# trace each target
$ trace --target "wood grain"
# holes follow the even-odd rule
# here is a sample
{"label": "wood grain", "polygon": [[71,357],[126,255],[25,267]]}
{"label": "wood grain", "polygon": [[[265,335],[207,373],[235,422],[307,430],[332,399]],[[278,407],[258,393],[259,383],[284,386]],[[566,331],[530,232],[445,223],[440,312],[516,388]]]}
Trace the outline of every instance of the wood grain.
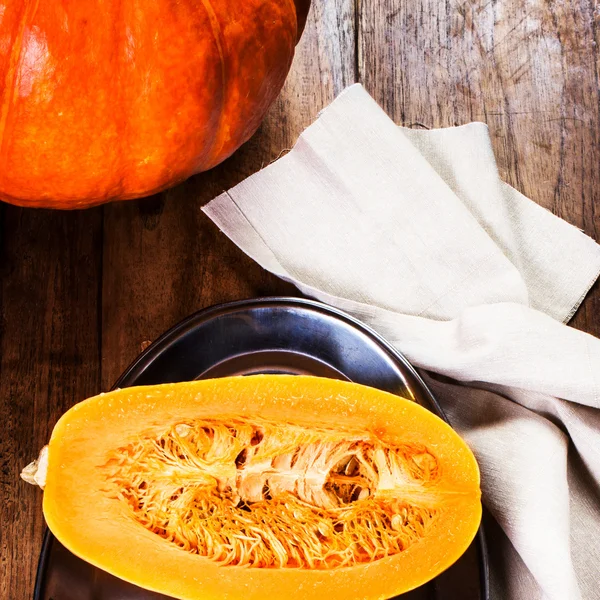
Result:
{"label": "wood grain", "polygon": [[[501,176],[533,199],[600,241],[600,180],[599,11],[593,0],[412,0],[315,0],[287,84],[256,136],[223,165],[159,196],[84,212],[61,213],[0,207],[0,418],[4,428],[0,449],[0,600],[30,599],[43,527],[40,493],[20,482],[18,473],[47,439],[58,416],[76,401],[110,387],[144,344],[187,315],[213,303],[253,296],[298,293],[247,259],[199,210],[206,201],[270,162],[291,147],[302,129],[347,85],[360,80],[396,122],[411,126],[444,127],[481,119],[489,124]],[[600,336],[600,288],[596,284],[572,323],[582,329]]]}
{"label": "wood grain", "polygon": [[101,232],[101,212],[97,209],[84,212],[61,213],[5,207],[1,233],[0,274],[0,383],[0,420],[2,431],[0,446],[0,597],[4,600],[24,600],[31,597],[44,525],[41,509],[41,492],[19,479],[20,470],[32,460],[47,441],[55,423],[63,412],[76,402],[96,392],[100,382],[98,307],[100,282]]}

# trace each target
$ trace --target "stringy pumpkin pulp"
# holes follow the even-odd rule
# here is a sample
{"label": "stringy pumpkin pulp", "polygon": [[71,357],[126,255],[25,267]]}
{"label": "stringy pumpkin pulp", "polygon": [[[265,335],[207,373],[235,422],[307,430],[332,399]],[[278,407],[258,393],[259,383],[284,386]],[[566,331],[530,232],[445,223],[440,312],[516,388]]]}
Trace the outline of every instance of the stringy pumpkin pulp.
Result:
{"label": "stringy pumpkin pulp", "polygon": [[366,563],[400,553],[423,537],[442,509],[443,500],[434,487],[440,476],[439,464],[434,454],[423,445],[411,443],[391,446],[370,433],[313,428],[253,419],[236,418],[227,420],[192,420],[175,423],[161,434],[144,434],[135,442],[114,452],[103,468],[110,483],[108,493],[126,504],[132,518],[150,531],[190,552],[205,556],[223,565],[325,569]]}

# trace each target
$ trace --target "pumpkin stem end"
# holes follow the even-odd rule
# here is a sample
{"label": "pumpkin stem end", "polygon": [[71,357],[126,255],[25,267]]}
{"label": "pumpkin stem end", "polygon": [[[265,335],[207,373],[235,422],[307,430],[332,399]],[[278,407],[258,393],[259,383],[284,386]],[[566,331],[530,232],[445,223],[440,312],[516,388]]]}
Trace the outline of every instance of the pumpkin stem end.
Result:
{"label": "pumpkin stem end", "polygon": [[48,463],[48,444],[42,448],[38,458],[24,468],[20,474],[22,479],[33,485],[37,485],[42,489],[44,489],[46,482]]}

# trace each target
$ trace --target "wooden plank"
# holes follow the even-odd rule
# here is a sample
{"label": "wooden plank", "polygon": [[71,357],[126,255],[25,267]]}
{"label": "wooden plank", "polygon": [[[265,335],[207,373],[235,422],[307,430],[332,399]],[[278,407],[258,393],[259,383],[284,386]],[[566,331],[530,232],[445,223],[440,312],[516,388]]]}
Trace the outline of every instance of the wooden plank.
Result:
{"label": "wooden plank", "polygon": [[[359,75],[368,90],[396,122],[409,126],[443,127],[463,124],[474,120],[487,121],[502,178],[543,206],[600,241],[600,128],[597,45],[600,41],[593,4],[584,0],[557,2],[543,0],[463,1],[416,0],[412,2],[397,0],[360,0],[358,57]],[[595,285],[573,323],[577,327],[600,336],[600,287]]]}
{"label": "wooden plank", "polygon": [[317,1],[313,4],[303,37],[298,47],[293,67],[281,95],[269,112],[259,132],[230,159],[209,173],[198,175],[179,187],[148,200],[107,206],[105,212],[104,274],[102,296],[102,389],[108,389],[139,352],[143,342],[154,339],[165,330],[194,311],[215,303],[256,296],[298,293],[296,289],[265,272],[235,247],[201,212],[201,205],[268,163],[294,144],[299,134],[340,91],[354,80],[354,9],[352,0]]}
{"label": "wooden plank", "polygon": [[32,460],[47,441],[54,425],[61,414],[76,402],[96,392],[99,385],[99,338],[98,334],[100,269],[102,225],[102,209],[70,213],[2,207],[4,215],[0,236],[0,418],[3,432],[0,447],[0,597],[6,600],[31,599],[44,526],[41,508],[42,492],[19,479],[20,470]]}

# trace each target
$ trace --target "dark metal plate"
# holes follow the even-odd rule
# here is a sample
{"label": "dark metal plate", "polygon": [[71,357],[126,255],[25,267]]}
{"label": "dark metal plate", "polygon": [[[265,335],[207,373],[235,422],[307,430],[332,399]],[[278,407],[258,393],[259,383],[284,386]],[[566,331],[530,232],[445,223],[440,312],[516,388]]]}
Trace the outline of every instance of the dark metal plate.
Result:
{"label": "dark metal plate", "polygon": [[[403,357],[373,331],[354,319],[334,309],[312,301],[287,298],[269,298],[231,303],[210,308],[195,314],[170,330],[148,348],[126,371],[114,386],[121,387],[183,381],[204,378],[257,373],[281,373],[308,374],[353,381],[409,397],[443,417],[442,411],[418,374]],[[75,557],[47,531],[39,563],[34,600],[166,600],[166,596],[146,591],[118,579]],[[482,528],[473,543],[460,560],[433,581],[412,592],[402,595],[402,600],[488,600],[487,554]]]}

